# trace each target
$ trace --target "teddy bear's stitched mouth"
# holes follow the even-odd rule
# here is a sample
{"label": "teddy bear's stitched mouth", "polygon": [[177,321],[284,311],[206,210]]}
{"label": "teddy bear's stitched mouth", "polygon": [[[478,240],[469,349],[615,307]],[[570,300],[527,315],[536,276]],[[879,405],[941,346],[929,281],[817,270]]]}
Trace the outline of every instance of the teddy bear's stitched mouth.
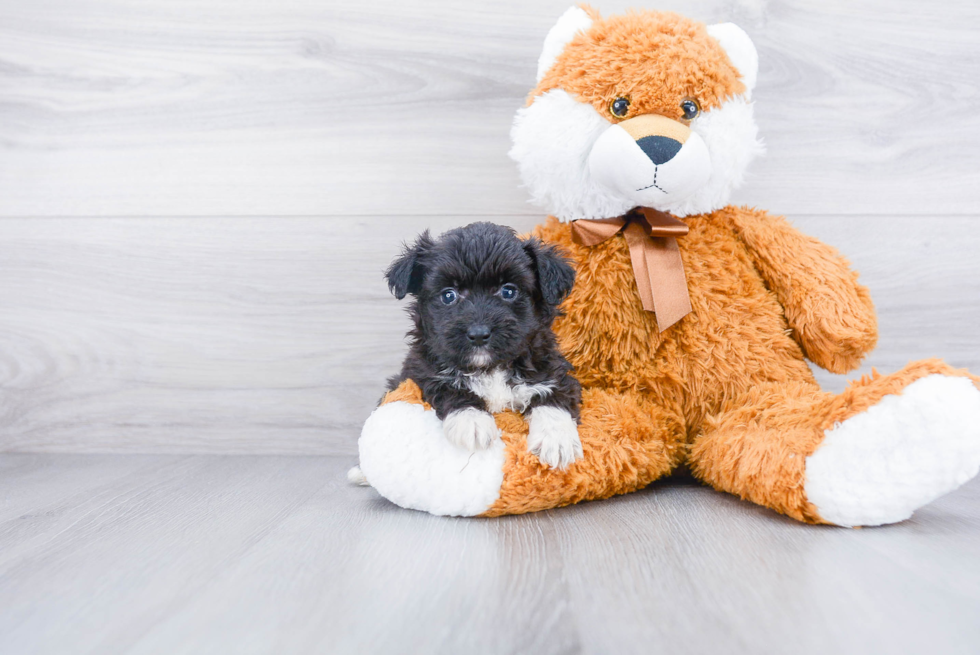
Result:
{"label": "teddy bear's stitched mouth", "polygon": [[653,183],[647,186],[635,190],[638,191],[643,191],[650,188],[655,188],[665,194],[669,193],[657,185],[657,175],[659,168],[658,166],[655,166],[654,177]]}

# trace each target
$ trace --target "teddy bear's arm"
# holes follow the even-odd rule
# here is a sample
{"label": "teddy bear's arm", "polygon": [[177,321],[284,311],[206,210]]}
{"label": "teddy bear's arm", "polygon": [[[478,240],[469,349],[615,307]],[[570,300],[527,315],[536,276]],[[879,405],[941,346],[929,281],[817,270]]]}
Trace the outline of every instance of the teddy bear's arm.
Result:
{"label": "teddy bear's arm", "polygon": [[840,374],[855,369],[866,354],[874,348],[877,340],[877,322],[873,304],[867,288],[857,282],[858,275],[833,247],[799,232],[783,218],[761,211],[742,208],[731,213],[732,227],[747,248],[756,268],[782,305],[794,338],[809,360],[829,371]]}

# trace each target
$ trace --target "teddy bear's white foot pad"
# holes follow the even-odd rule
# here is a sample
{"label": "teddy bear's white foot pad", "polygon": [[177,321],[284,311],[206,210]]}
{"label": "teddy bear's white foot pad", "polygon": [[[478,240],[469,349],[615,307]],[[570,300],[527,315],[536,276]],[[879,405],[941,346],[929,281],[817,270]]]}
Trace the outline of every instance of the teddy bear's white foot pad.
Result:
{"label": "teddy bear's white foot pad", "polygon": [[914,510],[955,489],[976,475],[980,466],[980,392],[968,378],[943,376],[936,374],[914,381],[899,395],[889,395],[867,410],[840,423],[826,432],[824,442],[806,461],[805,495],[826,521],[842,526],[872,526],[897,522],[909,518]]}
{"label": "teddy bear's white foot pad", "polygon": [[365,423],[359,442],[360,469],[365,477],[382,496],[401,507],[422,510],[436,515],[473,516],[483,513],[498,499],[503,479],[504,443],[496,438],[483,450],[471,451],[453,444],[445,437],[443,425],[433,410],[425,410],[422,405],[403,402],[392,402],[377,408]]}

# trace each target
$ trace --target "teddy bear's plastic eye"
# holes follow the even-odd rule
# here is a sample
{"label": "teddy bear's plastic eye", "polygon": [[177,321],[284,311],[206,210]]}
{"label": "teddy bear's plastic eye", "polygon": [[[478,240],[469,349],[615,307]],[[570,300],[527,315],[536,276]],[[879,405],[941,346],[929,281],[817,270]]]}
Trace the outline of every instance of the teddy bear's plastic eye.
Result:
{"label": "teddy bear's plastic eye", "polygon": [[629,98],[623,97],[618,97],[610,103],[609,110],[612,115],[618,118],[622,118],[626,116],[628,112],[630,104]]}
{"label": "teddy bear's plastic eye", "polygon": [[499,294],[503,300],[508,301],[512,301],[517,298],[519,290],[517,286],[513,284],[509,283],[504,285],[499,289]]}
{"label": "teddy bear's plastic eye", "polygon": [[458,294],[456,290],[452,288],[445,288],[440,293],[440,299],[444,305],[452,305],[456,302],[458,298]]}
{"label": "teddy bear's plastic eye", "polygon": [[700,107],[697,101],[693,99],[685,99],[680,106],[683,112],[683,119],[690,121],[697,117],[700,113]]}

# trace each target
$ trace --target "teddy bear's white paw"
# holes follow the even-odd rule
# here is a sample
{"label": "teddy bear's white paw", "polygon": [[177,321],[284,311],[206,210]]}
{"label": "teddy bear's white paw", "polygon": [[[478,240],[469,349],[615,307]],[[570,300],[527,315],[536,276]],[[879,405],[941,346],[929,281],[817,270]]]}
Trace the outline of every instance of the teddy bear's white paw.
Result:
{"label": "teddy bear's white paw", "polygon": [[576,422],[566,410],[547,406],[541,406],[533,408],[528,419],[529,431],[527,441],[529,451],[536,455],[542,463],[555,468],[564,469],[583,456],[583,451]]}
{"label": "teddy bear's white paw", "polygon": [[955,489],[976,475],[980,466],[980,393],[968,378],[937,375],[920,379],[906,387],[900,395],[889,395],[867,410],[840,423],[826,433],[823,443],[806,461],[805,495],[825,520],[841,526],[871,526],[897,522],[909,518],[914,510]]}
{"label": "teddy bear's white paw", "polygon": [[366,421],[358,443],[360,468],[372,487],[382,496],[402,507],[426,511],[436,515],[473,516],[487,511],[499,497],[503,478],[505,448],[502,440],[496,439],[484,450],[469,452],[449,443],[445,435],[443,423],[432,409],[425,410],[422,405],[403,402],[391,402],[377,408]]}
{"label": "teddy bear's white paw", "polygon": [[493,441],[500,438],[501,434],[492,415],[484,411],[472,408],[451,412],[444,421],[443,428],[447,439],[452,443],[471,452],[488,448]]}

